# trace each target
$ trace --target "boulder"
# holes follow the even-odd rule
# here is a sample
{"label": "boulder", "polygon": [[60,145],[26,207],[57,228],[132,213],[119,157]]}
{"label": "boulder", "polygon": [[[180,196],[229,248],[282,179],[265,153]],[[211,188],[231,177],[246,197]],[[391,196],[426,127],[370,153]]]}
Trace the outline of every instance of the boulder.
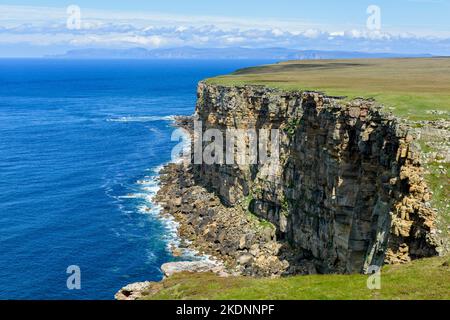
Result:
{"label": "boulder", "polygon": [[184,261],[180,262],[174,262],[166,263],[161,266],[161,269],[165,277],[169,277],[177,273],[188,272],[198,273],[199,272],[212,272],[221,275],[225,275],[225,271],[223,266],[217,263],[206,261]]}
{"label": "boulder", "polygon": [[136,300],[140,298],[144,295],[148,293],[151,289],[152,282],[146,281],[144,282],[139,282],[130,284],[124,287],[117,292],[114,296],[116,300]]}

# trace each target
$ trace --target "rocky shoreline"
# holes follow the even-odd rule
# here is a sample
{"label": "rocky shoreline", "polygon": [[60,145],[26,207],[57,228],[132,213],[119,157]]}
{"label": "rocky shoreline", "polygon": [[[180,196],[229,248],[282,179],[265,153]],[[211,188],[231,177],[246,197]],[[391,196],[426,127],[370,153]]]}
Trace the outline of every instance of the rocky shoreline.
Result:
{"label": "rocky shoreline", "polygon": [[[186,261],[184,262],[176,262],[166,263],[161,266],[161,269],[164,275],[164,279],[177,273],[188,272],[211,272],[225,278],[230,275],[225,272],[223,266],[219,263],[203,261]],[[115,295],[115,300],[139,300],[146,296],[150,296],[160,291],[165,286],[160,282],[154,282],[146,281],[144,282],[139,282],[130,284],[120,289]]]}
{"label": "rocky shoreline", "polygon": [[[179,224],[178,234],[182,240],[182,244],[197,251],[201,254],[211,256],[221,262],[229,274],[238,275],[263,276],[278,276],[287,274],[310,273],[316,273],[312,264],[298,262],[302,257],[294,254],[288,243],[277,240],[276,227],[272,224],[253,215],[248,209],[249,203],[244,199],[237,205],[230,207],[224,205],[217,194],[209,190],[195,179],[193,166],[182,163],[171,163],[162,168],[160,175],[160,189],[154,199],[162,208],[162,214],[168,214],[174,217]],[[193,117],[176,117],[175,126],[181,127],[192,133]],[[295,260],[295,264],[288,262]]]}
{"label": "rocky shoreline", "polygon": [[[302,257],[294,254],[288,243],[277,241],[276,236],[276,227],[272,224],[257,217],[248,211],[249,204],[244,201],[237,206],[229,207],[225,206],[217,195],[195,182],[192,166],[181,162],[166,164],[160,171],[160,188],[153,200],[162,207],[160,215],[165,216],[172,216],[179,225],[177,232],[180,239],[180,247],[171,247],[174,256],[180,256],[183,249],[190,249],[208,258],[207,261],[183,261],[166,263],[161,266],[161,270],[165,278],[181,272],[211,272],[223,277],[243,275],[247,276],[276,277],[289,274],[316,274],[314,264],[306,260],[302,263],[298,262]],[[127,285],[119,290],[114,297],[118,300],[135,300],[158,292],[162,287],[162,283],[145,281]],[[185,116],[177,116],[174,120],[174,126],[186,129],[192,136],[193,128],[193,117]]]}

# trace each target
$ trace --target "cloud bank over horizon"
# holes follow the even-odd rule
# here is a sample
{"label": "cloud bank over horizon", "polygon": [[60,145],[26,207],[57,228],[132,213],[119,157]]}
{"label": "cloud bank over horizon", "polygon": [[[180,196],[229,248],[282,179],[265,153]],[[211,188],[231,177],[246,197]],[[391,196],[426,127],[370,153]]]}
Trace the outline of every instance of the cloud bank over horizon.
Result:
{"label": "cloud bank over horizon", "polygon": [[435,55],[450,55],[450,34],[421,34],[393,31],[382,28],[374,31],[368,29],[363,25],[355,25],[348,29],[340,29],[303,20],[249,19],[225,17],[191,16],[159,14],[147,14],[143,12],[127,12],[98,10],[81,8],[81,18],[79,28],[68,28],[67,21],[70,15],[65,7],[58,8],[52,7],[11,6],[0,5],[0,56],[37,56],[62,53],[68,50],[86,48],[125,48],[142,47],[148,49],[181,47],[212,48],[237,47],[254,48],[265,48],[278,47],[302,50],[332,50],[420,54],[429,53]]}

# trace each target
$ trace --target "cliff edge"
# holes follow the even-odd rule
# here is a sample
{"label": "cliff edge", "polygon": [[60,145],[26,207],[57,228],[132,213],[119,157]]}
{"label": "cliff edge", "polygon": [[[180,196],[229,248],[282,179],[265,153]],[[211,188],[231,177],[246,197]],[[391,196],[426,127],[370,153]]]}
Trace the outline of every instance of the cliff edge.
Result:
{"label": "cliff edge", "polygon": [[319,273],[342,273],[365,272],[369,266],[411,261],[411,259],[436,255],[439,246],[435,226],[436,213],[430,205],[431,193],[423,178],[419,152],[411,143],[414,139],[413,130],[393,116],[382,112],[374,101],[362,99],[347,101],[315,92],[291,92],[259,86],[241,86],[232,87],[200,83],[198,89],[198,100],[196,115],[203,124],[203,131],[213,128],[225,133],[229,129],[277,129],[281,132],[279,156],[281,160],[273,175],[266,175],[267,169],[264,165],[234,165],[212,164],[194,165],[192,170],[197,183],[216,193],[226,206],[233,207],[243,199],[247,199],[249,212],[275,225],[277,239],[286,241],[298,254],[297,258],[312,261]]}
{"label": "cliff edge", "polygon": [[[304,90],[292,86],[293,80],[314,72],[329,74],[331,84],[334,77],[346,81],[341,69],[349,67],[358,75],[366,64],[371,68],[379,62],[378,70],[398,64],[401,76],[418,64],[426,80],[428,70],[443,62],[431,59],[411,60],[324,62],[292,62],[237,71],[234,75],[200,82],[197,91],[198,98],[194,117],[177,118],[177,125],[188,130],[192,138],[191,154],[181,163],[168,164],[161,172],[161,188],[154,200],[163,206],[162,214],[173,215],[180,225],[178,232],[182,240],[181,244],[220,261],[220,277],[243,275],[269,277],[299,274],[369,273],[385,264],[401,264],[420,258],[442,255],[448,251],[448,173],[450,134],[446,96],[442,94],[432,101],[441,101],[444,110],[431,110],[427,104],[420,114],[414,114],[415,122],[400,111],[381,105],[377,99],[335,95],[331,96],[319,91]],[[223,150],[209,148],[212,142],[226,138],[228,133],[237,130],[252,132],[258,137],[261,132],[278,132],[279,148],[275,155],[277,163],[240,162],[234,156],[231,164],[220,158]],[[385,89],[387,96],[404,103],[402,96],[413,84],[407,79]],[[253,135],[245,135],[231,142],[232,150],[244,146],[251,158]],[[214,163],[196,162],[194,153],[198,146],[220,161]],[[421,94],[411,105],[413,111],[435,87],[424,85]],[[397,79],[382,79],[378,73],[372,74],[363,71],[370,84]],[[200,141],[195,130],[195,124],[200,124]],[[270,135],[264,144],[270,145],[274,137]],[[361,83],[354,83],[355,90],[362,88]],[[212,266],[207,271],[216,272],[218,266]],[[326,81],[319,77],[310,81]],[[346,84],[336,81],[335,86]],[[448,58],[443,65],[450,65]],[[340,70],[337,77],[334,69]]]}

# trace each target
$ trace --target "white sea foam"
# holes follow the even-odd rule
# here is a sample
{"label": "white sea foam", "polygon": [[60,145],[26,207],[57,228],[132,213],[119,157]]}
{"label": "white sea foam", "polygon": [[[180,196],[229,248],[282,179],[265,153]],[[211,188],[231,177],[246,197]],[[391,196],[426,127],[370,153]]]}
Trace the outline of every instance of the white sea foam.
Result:
{"label": "white sea foam", "polygon": [[165,165],[167,165],[167,163],[165,164],[162,164],[151,169],[148,170],[156,174],[160,174],[158,173],[163,169]]}
{"label": "white sea foam", "polygon": [[175,117],[174,115],[171,115],[167,116],[126,116],[114,118],[108,118],[107,121],[110,122],[144,122],[165,121],[172,121],[176,118]]}
{"label": "white sea foam", "polygon": [[162,207],[159,205],[153,202],[153,199],[159,190],[159,180],[157,176],[155,176],[150,179],[146,178],[145,183],[141,180],[140,185],[144,195],[145,203],[138,206],[138,212],[149,215],[158,220],[164,225],[165,232],[162,238],[166,241],[167,244],[166,247],[169,252],[173,247],[178,247],[180,244],[180,240],[177,231],[179,226],[172,216],[161,216]]}
{"label": "white sea foam", "polygon": [[156,193],[157,192],[159,188],[156,186],[152,186],[150,187],[143,187],[143,190],[147,192],[154,193]]}
{"label": "white sea foam", "polygon": [[116,198],[121,199],[139,199],[147,197],[145,193],[135,193],[133,194],[128,194],[123,196],[119,196]]}
{"label": "white sea foam", "polygon": [[154,202],[153,199],[159,190],[160,186],[159,176],[157,175],[163,166],[162,165],[148,170],[156,174],[153,176],[147,176],[143,179],[138,181],[141,191],[138,195],[145,195],[142,197],[145,201],[143,204],[139,205],[137,209],[139,213],[149,215],[153,218],[157,219],[162,223],[165,230],[164,235],[163,233],[162,238],[166,243],[166,249],[169,253],[175,248],[179,251],[184,259],[191,260],[205,260],[213,263],[217,261],[207,255],[200,255],[198,251],[186,247],[187,241],[182,241],[178,234],[179,224],[172,215],[161,215],[162,207]]}
{"label": "white sea foam", "polygon": [[[163,224],[165,231],[162,237],[166,243],[166,250],[171,253],[174,248],[180,251],[183,258],[189,260],[198,260],[207,261],[213,263],[219,263],[212,257],[208,255],[201,255],[198,251],[185,247],[190,244],[188,241],[180,239],[178,234],[179,224],[172,215],[162,215],[162,207],[153,201],[153,200],[160,188],[159,173],[167,163],[165,163],[158,166],[145,170],[150,173],[135,183],[139,186],[139,192],[120,197],[123,198],[136,198],[143,199],[145,202],[137,207],[137,211],[142,214],[150,215],[152,218],[157,219]],[[150,116],[148,117],[124,117],[113,119],[108,119],[108,121],[121,122],[137,122],[160,121],[173,121],[175,117],[173,116],[161,117]],[[187,150],[184,148],[190,148],[190,143],[189,139],[183,139],[183,141],[189,141],[183,146],[183,150]]]}
{"label": "white sea foam", "polygon": [[190,155],[191,153],[191,137],[190,133],[185,130],[183,132],[183,137],[182,142],[183,140],[182,151],[182,157],[181,155],[177,158],[176,159],[172,159],[174,163],[179,164],[183,163],[184,161],[188,161],[191,159],[187,159],[186,160],[185,155]]}

